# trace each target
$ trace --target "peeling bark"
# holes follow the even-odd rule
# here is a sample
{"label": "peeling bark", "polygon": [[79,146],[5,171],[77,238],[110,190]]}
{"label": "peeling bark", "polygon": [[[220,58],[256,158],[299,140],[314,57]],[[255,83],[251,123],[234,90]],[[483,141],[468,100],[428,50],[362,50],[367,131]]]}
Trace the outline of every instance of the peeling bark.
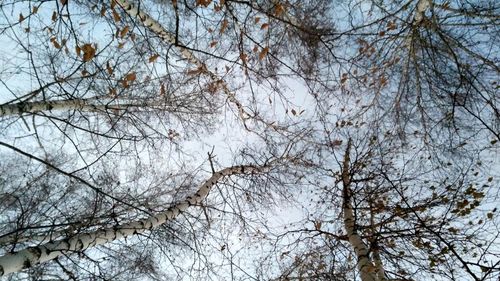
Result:
{"label": "peeling bark", "polygon": [[17,252],[9,253],[0,257],[0,276],[19,271],[43,262],[49,261],[67,253],[84,250],[94,246],[104,244],[122,238],[154,229],[167,222],[174,219],[192,205],[199,205],[207,196],[212,187],[223,177],[238,174],[248,174],[260,172],[266,167],[259,167],[248,165],[246,166],[237,166],[226,168],[213,174],[198,190],[195,194],[189,196],[183,201],[171,207],[166,211],[143,220],[135,221],[110,228],[103,229],[93,232],[80,234],[64,239],[25,249]]}

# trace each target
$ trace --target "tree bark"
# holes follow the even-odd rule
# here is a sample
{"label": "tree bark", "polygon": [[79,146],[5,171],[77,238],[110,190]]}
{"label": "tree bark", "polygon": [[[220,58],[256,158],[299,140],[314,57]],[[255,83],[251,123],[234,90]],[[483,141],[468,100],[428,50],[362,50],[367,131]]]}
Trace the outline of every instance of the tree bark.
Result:
{"label": "tree bark", "polygon": [[349,156],[352,144],[351,138],[349,139],[345,153],[342,170],[343,198],[343,212],[344,226],[347,233],[348,240],[354,250],[357,260],[357,265],[360,275],[362,281],[378,281],[375,274],[375,267],[370,258],[368,248],[357,232],[357,228],[353,211],[351,200],[352,191],[350,190],[351,176],[349,171],[350,165],[350,156]]}
{"label": "tree bark", "polygon": [[196,205],[202,202],[207,196],[212,187],[223,177],[238,174],[255,173],[260,172],[266,167],[258,167],[250,165],[229,167],[214,173],[198,190],[196,193],[161,213],[142,220],[135,221],[110,228],[103,229],[93,232],[80,234],[60,240],[29,248],[16,252],[6,254],[0,258],[0,276],[19,271],[33,266],[37,264],[51,260],[70,252],[79,252],[94,246],[104,244],[122,238],[154,229],[163,224],[174,219],[182,212],[186,210],[189,206]]}
{"label": "tree bark", "polygon": [[419,0],[419,2],[417,4],[415,14],[415,25],[420,25],[423,20],[425,16],[425,12],[431,7],[431,0]]}
{"label": "tree bark", "polygon": [[[133,18],[138,19],[142,24],[153,32],[164,41],[169,44],[174,45],[179,51],[182,57],[192,64],[196,65],[201,72],[209,76],[212,80],[217,81],[230,102],[234,104],[238,109],[238,113],[244,124],[247,129],[245,121],[250,118],[251,115],[246,112],[241,103],[237,100],[235,95],[229,88],[226,82],[214,72],[210,71],[204,63],[194,55],[192,51],[177,41],[176,36],[168,31],[158,22],[149,15],[141,10],[140,10],[127,0],[116,0],[117,4],[121,6],[126,13]],[[264,121],[254,115],[254,119],[256,118],[261,121]]]}
{"label": "tree bark", "polygon": [[0,105],[0,117],[28,113],[34,113],[46,111],[71,110],[86,111],[99,111],[103,112],[107,110],[123,110],[135,107],[135,108],[144,107],[171,107],[172,110],[175,110],[175,106],[163,105],[161,100],[143,101],[135,99],[121,98],[112,98],[104,97],[102,98],[76,99],[47,101],[21,102],[17,103]]}

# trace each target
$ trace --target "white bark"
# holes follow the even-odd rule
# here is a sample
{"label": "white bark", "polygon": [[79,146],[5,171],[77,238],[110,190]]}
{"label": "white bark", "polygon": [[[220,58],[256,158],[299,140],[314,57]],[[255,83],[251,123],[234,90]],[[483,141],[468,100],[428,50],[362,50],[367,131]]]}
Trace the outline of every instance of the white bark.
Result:
{"label": "white bark", "polygon": [[123,8],[128,15],[139,20],[142,24],[160,37],[161,39],[169,44],[174,45],[179,51],[182,57],[191,63],[197,66],[199,70],[208,75],[213,80],[219,82],[222,89],[229,101],[237,107],[240,118],[245,122],[250,116],[244,109],[241,103],[237,100],[235,95],[229,88],[226,82],[216,74],[208,69],[204,63],[200,60],[188,49],[183,46],[180,42],[176,42],[176,38],[175,35],[169,32],[158,22],[146,13],[140,10],[127,0],[116,0],[117,4]]}
{"label": "white bark", "polygon": [[421,23],[425,16],[425,12],[429,9],[431,5],[431,1],[429,0],[419,0],[419,2],[417,3],[415,19],[415,25],[419,25]]}
{"label": "white bark", "polygon": [[168,221],[172,220],[192,205],[196,205],[202,202],[207,196],[212,187],[223,177],[236,174],[253,173],[261,172],[264,168],[253,166],[237,166],[224,169],[213,174],[198,190],[194,195],[188,197],[183,201],[171,207],[166,211],[146,219],[123,224],[112,228],[108,228],[89,233],[83,233],[64,239],[29,248],[16,252],[6,254],[0,258],[0,276],[34,266],[34,265],[54,259],[67,253],[82,251],[91,247],[102,244],[122,238],[154,229]]}
{"label": "white bark", "polygon": [[123,98],[109,98],[104,98],[75,99],[61,100],[45,101],[23,102],[0,105],[0,117],[28,113],[34,113],[46,111],[74,110],[81,111],[98,111],[103,112],[109,110],[125,110],[131,108],[138,107],[160,108],[165,109],[165,107],[175,110],[175,106],[170,106],[159,100],[149,101],[151,100],[143,100]]}
{"label": "white bark", "polygon": [[373,258],[375,265],[376,271],[377,281],[386,281],[388,280],[385,275],[385,271],[380,255],[379,250],[380,249],[376,248],[374,249],[373,250]]}
{"label": "white bark", "polygon": [[369,256],[368,248],[357,232],[356,228],[356,224],[351,201],[351,195],[352,191],[350,190],[351,176],[349,172],[350,164],[350,157],[349,155],[351,147],[351,140],[349,139],[343,162],[342,172],[343,194],[343,210],[344,226],[347,233],[348,240],[354,250],[357,260],[357,265],[360,275],[362,281],[376,281],[375,268]]}
{"label": "white bark", "polygon": [[[380,255],[378,243],[376,240],[372,242],[372,255],[374,264],[375,264],[377,280],[380,281],[387,281],[387,279],[385,275],[385,271],[382,260],[380,256]],[[370,204],[370,215],[371,235],[375,235],[376,231],[375,216],[374,212],[372,208],[372,204]]]}
{"label": "white bark", "polygon": [[21,236],[19,237],[14,234],[10,235],[0,238],[0,247],[16,243],[30,242],[45,243],[53,240],[63,236],[63,232],[53,232],[55,233],[50,233],[46,235],[26,236]]}
{"label": "white bark", "polygon": [[[431,0],[419,0],[416,6],[415,10],[415,14],[413,17],[413,23],[412,21],[413,28],[417,28],[421,25],[425,18],[425,14],[427,10],[431,8],[432,4],[433,4]],[[413,52],[414,31],[410,31],[408,35],[405,40],[405,43],[408,49],[410,49],[410,52]]]}

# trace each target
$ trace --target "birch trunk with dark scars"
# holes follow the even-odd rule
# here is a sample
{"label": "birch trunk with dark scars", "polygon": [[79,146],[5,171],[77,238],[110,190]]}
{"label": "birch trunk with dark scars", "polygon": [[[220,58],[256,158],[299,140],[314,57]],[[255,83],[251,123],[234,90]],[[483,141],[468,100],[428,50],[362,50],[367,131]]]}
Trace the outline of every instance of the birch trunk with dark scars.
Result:
{"label": "birch trunk with dark scars", "polygon": [[349,171],[350,167],[350,152],[352,144],[351,138],[349,139],[344,157],[341,176],[343,187],[343,213],[344,225],[350,245],[354,250],[357,260],[357,265],[362,281],[381,281],[386,280],[383,274],[382,264],[378,261],[375,266],[370,257],[370,252],[367,246],[363,241],[357,231],[356,221],[351,200],[352,195],[352,191],[350,187],[351,179],[351,175]]}
{"label": "birch trunk with dark scars", "polygon": [[97,98],[60,100],[46,101],[23,102],[0,105],[0,116],[6,116],[30,113],[34,113],[48,111],[92,111],[99,111],[103,112],[107,110],[116,110],[120,111],[132,108],[161,108],[168,111],[175,111],[176,107],[160,100],[142,100],[130,98],[121,98],[95,97]]}
{"label": "birch trunk with dark scars", "polygon": [[220,180],[224,177],[237,174],[257,173],[266,170],[266,167],[259,167],[251,165],[229,167],[214,173],[207,181],[201,185],[197,192],[163,212],[145,219],[123,224],[110,228],[103,229],[89,233],[84,233],[64,239],[29,248],[16,252],[6,254],[0,258],[0,276],[19,271],[47,261],[53,260],[60,256],[73,252],[83,251],[88,248],[140,233],[157,228],[161,225],[176,218],[179,214],[187,209],[191,206],[200,204],[207,196],[212,187]]}
{"label": "birch trunk with dark scars", "polygon": [[[198,58],[194,55],[192,51],[185,47],[179,42],[175,35],[167,31],[160,23],[155,20],[148,14],[133,5],[133,4],[126,0],[117,0],[116,2],[121,6],[130,17],[137,19],[146,27],[165,42],[174,46],[178,49],[182,57],[197,67],[200,72],[210,77],[213,81],[217,81],[230,102],[234,104],[237,107],[239,116],[244,123],[245,128],[246,126],[245,121],[250,118],[251,115],[245,111],[242,104],[236,99],[235,93],[232,92],[225,81],[215,73],[209,70],[205,64]],[[265,121],[255,116],[251,117],[261,122]]]}

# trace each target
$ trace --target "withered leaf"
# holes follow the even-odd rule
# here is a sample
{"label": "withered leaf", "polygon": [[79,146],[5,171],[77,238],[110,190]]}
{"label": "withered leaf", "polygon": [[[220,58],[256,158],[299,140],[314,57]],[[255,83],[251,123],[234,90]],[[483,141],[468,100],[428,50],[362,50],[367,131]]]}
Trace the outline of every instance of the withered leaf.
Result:
{"label": "withered leaf", "polygon": [[124,79],[127,81],[128,81],[132,82],[136,80],[136,73],[134,72],[130,72],[132,73],[127,74]]}
{"label": "withered leaf", "polygon": [[269,50],[269,47],[264,47],[266,48],[263,48],[261,52],[259,54],[259,60],[263,60],[267,54]]}
{"label": "withered leaf", "polygon": [[96,51],[96,49],[90,44],[84,44],[81,48],[81,49],[83,52],[83,61],[86,62],[90,61],[95,55]]}
{"label": "withered leaf", "polygon": [[129,31],[129,27],[128,25],[124,27],[120,32],[120,38],[124,38],[128,32]]}
{"label": "withered leaf", "polygon": [[164,84],[161,84],[160,89],[160,96],[165,96],[166,92]]}
{"label": "withered leaf", "polygon": [[50,40],[55,48],[58,49],[62,48],[60,47],[62,46],[58,43],[56,38],[54,37],[53,36]]}
{"label": "withered leaf", "polygon": [[201,6],[206,7],[213,1],[211,0],[196,0],[196,6]]}
{"label": "withered leaf", "polygon": [[157,59],[159,56],[159,54],[155,54],[151,56],[148,61],[150,62],[148,63],[154,63]]}
{"label": "withered leaf", "polygon": [[220,30],[220,34],[224,33],[224,32],[226,29],[228,25],[228,20],[226,19],[224,19],[222,23],[221,29]]}
{"label": "withered leaf", "polygon": [[112,75],[113,73],[113,67],[112,69],[111,65],[109,61],[107,61],[106,66],[107,71],[109,75]]}
{"label": "withered leaf", "polygon": [[187,73],[189,75],[196,75],[202,73],[202,68],[195,68],[197,69],[188,70]]}
{"label": "withered leaf", "polygon": [[121,18],[119,14],[114,10],[113,9],[112,13],[114,21],[117,22],[121,20]]}

